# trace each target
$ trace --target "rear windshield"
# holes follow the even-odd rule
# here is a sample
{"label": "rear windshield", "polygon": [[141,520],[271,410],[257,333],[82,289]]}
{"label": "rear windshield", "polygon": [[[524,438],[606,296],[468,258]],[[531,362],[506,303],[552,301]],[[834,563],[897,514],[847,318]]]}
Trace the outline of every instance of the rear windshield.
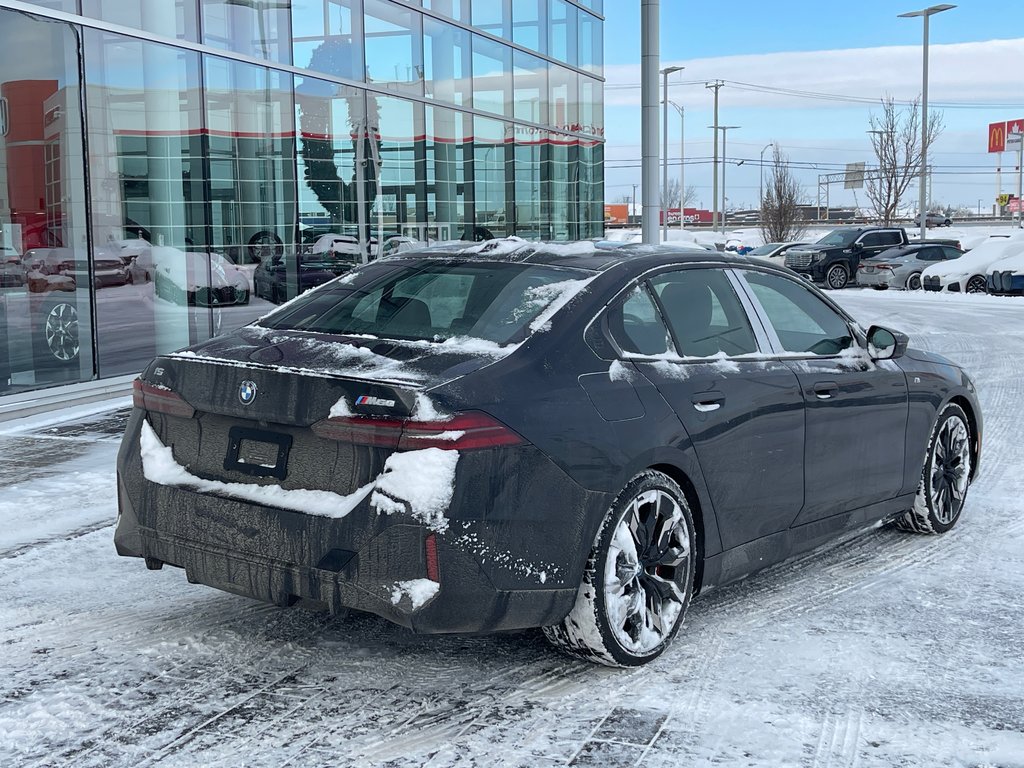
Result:
{"label": "rear windshield", "polygon": [[277,329],[293,329],[343,335],[365,335],[406,340],[442,341],[455,337],[473,337],[501,344],[519,341],[545,321],[548,315],[575,296],[594,274],[585,270],[518,263],[416,261],[408,262],[388,261],[371,265],[292,302],[260,321],[262,326]]}
{"label": "rear windshield", "polygon": [[768,243],[750,251],[747,255],[752,256],[770,255],[772,253],[782,245],[781,243]]}
{"label": "rear windshield", "polygon": [[859,230],[853,230],[837,229],[827,234],[816,242],[818,245],[843,246],[851,244],[859,234]]}

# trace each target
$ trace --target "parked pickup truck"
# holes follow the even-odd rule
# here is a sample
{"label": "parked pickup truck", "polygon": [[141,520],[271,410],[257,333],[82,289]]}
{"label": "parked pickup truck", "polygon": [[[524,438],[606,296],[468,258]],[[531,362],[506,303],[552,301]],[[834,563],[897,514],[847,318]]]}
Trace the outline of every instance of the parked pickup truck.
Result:
{"label": "parked pickup truck", "polygon": [[892,247],[906,245],[909,241],[904,229],[893,227],[841,227],[830,232],[812,245],[790,249],[785,256],[785,266],[830,289],[840,289],[846,287],[855,276],[861,258],[871,258]]}

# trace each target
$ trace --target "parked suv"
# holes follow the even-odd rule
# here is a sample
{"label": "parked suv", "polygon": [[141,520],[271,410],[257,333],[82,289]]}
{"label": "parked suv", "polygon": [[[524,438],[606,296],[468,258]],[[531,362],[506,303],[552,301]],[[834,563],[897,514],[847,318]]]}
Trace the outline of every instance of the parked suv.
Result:
{"label": "parked suv", "polygon": [[823,283],[826,288],[839,289],[846,287],[856,274],[861,259],[873,257],[890,248],[909,244],[904,228],[857,227],[842,227],[832,231],[812,245],[804,248],[793,248],[786,255],[785,266],[818,283]]}

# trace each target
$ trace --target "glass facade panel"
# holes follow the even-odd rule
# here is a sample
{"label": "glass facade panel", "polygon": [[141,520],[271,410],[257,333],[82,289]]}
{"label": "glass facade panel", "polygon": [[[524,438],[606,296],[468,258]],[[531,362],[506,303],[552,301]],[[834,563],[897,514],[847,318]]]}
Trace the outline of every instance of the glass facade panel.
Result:
{"label": "glass facade panel", "polygon": [[[126,4],[108,0],[39,2],[39,18],[0,9],[0,392],[137,372],[155,355],[192,344],[262,316],[272,307],[351,268],[355,263],[402,250],[414,241],[520,236],[557,240],[600,236],[603,231],[603,149],[602,20],[575,4],[559,0],[167,0]],[[121,35],[45,18],[50,8],[78,12],[139,31]],[[210,55],[145,39],[152,34],[215,45],[222,53]],[[460,111],[467,108],[493,114],[492,118]],[[548,61],[549,55],[584,72]],[[477,24],[479,34],[455,24]]]}
{"label": "glass facade panel", "polygon": [[471,24],[471,0],[423,0],[423,7],[444,15],[450,18],[465,24]]}
{"label": "glass facade panel", "polygon": [[261,261],[255,272],[253,289],[256,296],[278,303],[331,278],[361,258],[366,249],[365,236],[361,244],[359,222],[366,219],[364,190],[359,188],[359,170],[365,158],[375,156],[369,148],[364,91],[308,77],[295,77],[295,104],[298,135],[298,190],[299,242],[295,248]]}
{"label": "glass facade panel", "polygon": [[545,176],[547,180],[545,198],[547,210],[543,214],[551,229],[550,240],[574,240],[579,238],[578,224],[578,140],[571,135],[551,132],[547,136],[548,147]]}
{"label": "glass facade panel", "polygon": [[426,142],[427,228],[419,239],[473,239],[472,224],[471,185],[467,185],[466,170],[472,160],[472,144],[468,137],[472,135],[472,118],[465,114],[451,110],[427,106],[425,110]]}
{"label": "glass facade panel", "polygon": [[553,58],[571,65],[577,65],[577,15],[580,11],[576,7],[565,0],[549,0],[548,10],[549,14],[548,27],[548,54]]}
{"label": "glass facade panel", "polygon": [[512,125],[503,122],[476,116],[474,120],[474,155],[475,221],[478,234],[491,237],[501,237],[513,234],[512,222],[506,207],[508,183],[513,160],[510,141]]}
{"label": "glass facade panel", "polygon": [[572,131],[579,130],[578,84],[579,76],[576,72],[556,65],[550,65],[548,72],[549,79],[550,123],[556,128]]}
{"label": "glass facade panel", "polygon": [[207,57],[204,62],[206,81],[206,119],[209,137],[210,187],[212,246],[223,251],[240,263],[250,263],[261,256],[270,240],[277,248],[294,246],[295,208],[293,165],[295,148],[291,78],[265,68],[215,57]]}
{"label": "glass facade panel", "polygon": [[515,167],[514,174],[514,227],[516,235],[529,239],[550,239],[550,233],[543,224],[541,206],[542,178],[543,130],[524,126],[516,126],[514,150]]}
{"label": "glass facade panel", "polygon": [[472,0],[472,25],[497,37],[511,40],[511,0]]}
{"label": "glass facade panel", "polygon": [[547,4],[546,0],[512,0],[512,15],[513,25],[512,40],[519,45],[542,53],[546,52],[547,37],[546,30],[546,18]]}
{"label": "glass facade panel", "polygon": [[548,63],[544,60],[519,51],[513,51],[514,100],[514,118],[537,123],[546,123],[548,118],[548,84],[547,77]]}
{"label": "glass facade panel", "polygon": [[473,102],[476,109],[507,116],[512,116],[512,49],[499,43],[474,34],[473,39]]}
{"label": "glass facade panel", "polygon": [[579,176],[580,180],[578,189],[579,203],[579,238],[601,237],[604,232],[604,177],[603,173],[604,145],[602,141],[583,139],[579,139]]}
{"label": "glass facade panel", "polygon": [[198,41],[198,18],[197,0],[166,0],[159,2],[128,3],[123,0],[82,0],[82,14],[87,16],[165,36],[171,36],[191,41]]}
{"label": "glass facade panel", "polygon": [[82,124],[78,52],[80,31],[68,24],[44,20],[0,8],[0,393],[94,378],[90,300],[91,268],[95,264],[98,278],[107,264],[98,258],[91,260],[87,243]]}
{"label": "glass facade panel", "polygon": [[[200,0],[204,42],[211,46],[250,56],[288,64],[291,60],[290,0]],[[165,3],[167,0],[149,1],[153,4]]]}
{"label": "glass facade panel", "polygon": [[470,107],[472,103],[472,47],[471,34],[465,30],[425,16],[423,22],[425,95],[443,102],[460,106]]}
{"label": "glass facade panel", "polygon": [[603,72],[603,25],[597,17],[585,12],[579,12],[578,63],[580,68],[592,74],[599,75]]}
{"label": "glass facade panel", "polygon": [[383,0],[364,0],[365,6],[364,30],[366,61],[366,77],[368,81],[392,90],[419,95],[423,95],[423,78],[421,14],[407,7]]}
{"label": "glass facade panel", "polygon": [[[376,194],[370,197],[372,204],[369,214],[369,226],[371,234],[371,246],[382,247],[395,235],[417,238],[427,219],[424,126],[423,104],[389,97],[376,98],[371,94],[367,94],[368,106],[376,99],[379,116],[379,183],[373,186],[371,178],[367,183],[368,191],[376,187]],[[372,114],[373,110],[370,105],[367,110]],[[370,168],[376,163],[372,158]]]}
{"label": "glass facade panel", "polygon": [[362,80],[366,77],[363,61],[363,18],[358,0],[292,0],[293,53],[295,65],[322,73],[352,80]]}
{"label": "glass facade panel", "polygon": [[209,337],[212,331],[210,313],[201,300],[211,285],[205,250],[208,234],[205,201],[204,143],[199,54],[108,33],[86,30],[85,46],[92,202],[91,231],[95,254],[102,253],[105,265],[115,258],[123,259],[125,275],[96,292],[97,331],[100,375],[124,374],[139,370],[153,356]]}
{"label": "glass facade panel", "polygon": [[45,8],[71,13],[78,13],[78,0],[28,0],[33,4]]}
{"label": "glass facade panel", "polygon": [[603,82],[584,76],[579,77],[579,131],[600,137],[604,135],[603,106]]}

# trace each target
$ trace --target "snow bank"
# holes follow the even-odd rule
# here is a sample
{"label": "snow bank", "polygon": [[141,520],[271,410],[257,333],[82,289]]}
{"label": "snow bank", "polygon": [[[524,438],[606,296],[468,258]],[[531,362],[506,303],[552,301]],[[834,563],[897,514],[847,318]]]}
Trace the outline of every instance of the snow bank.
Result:
{"label": "snow bank", "polygon": [[185,488],[201,492],[217,494],[244,501],[320,516],[339,519],[345,517],[368,495],[374,485],[368,483],[347,496],[328,491],[299,489],[289,490],[277,485],[262,485],[216,481],[197,477],[175,461],[172,449],[163,445],[149,423],[144,421],[142,425],[140,444],[144,475],[147,480],[164,486]]}
{"label": "snow bank", "polygon": [[436,532],[444,532],[449,525],[445,513],[452,500],[456,468],[459,457],[458,451],[429,448],[420,450],[392,454],[386,461],[383,473],[377,478],[370,500],[371,506],[380,514],[409,514]]}

